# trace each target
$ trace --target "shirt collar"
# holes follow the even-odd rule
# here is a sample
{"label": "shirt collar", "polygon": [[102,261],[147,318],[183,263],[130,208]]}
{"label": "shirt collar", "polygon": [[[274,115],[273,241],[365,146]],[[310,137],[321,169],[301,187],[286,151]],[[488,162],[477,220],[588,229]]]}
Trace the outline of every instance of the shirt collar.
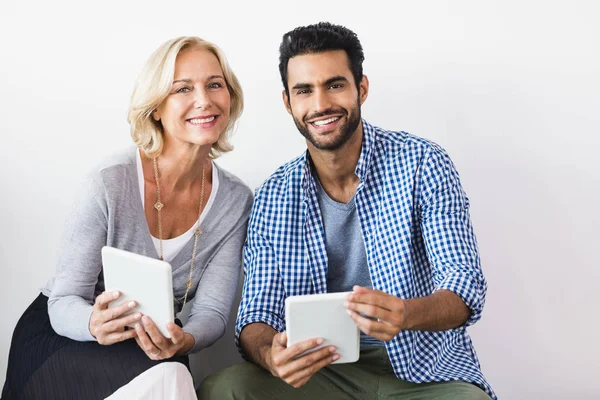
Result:
{"label": "shirt collar", "polygon": [[[362,123],[363,133],[361,151],[357,165],[355,169],[355,174],[359,177],[361,186],[366,176],[371,162],[373,146],[375,139],[375,128],[366,121],[367,120],[362,119]],[[313,190],[315,190],[314,178],[311,172],[311,161],[309,152],[306,150],[301,159],[301,164],[303,164],[303,171],[301,177],[301,186],[303,190],[305,197]]]}
{"label": "shirt collar", "polygon": [[373,126],[363,119],[362,122],[363,132],[361,153],[355,170],[355,174],[359,177],[361,185],[366,178],[372,158],[373,148],[375,141],[375,130]]}

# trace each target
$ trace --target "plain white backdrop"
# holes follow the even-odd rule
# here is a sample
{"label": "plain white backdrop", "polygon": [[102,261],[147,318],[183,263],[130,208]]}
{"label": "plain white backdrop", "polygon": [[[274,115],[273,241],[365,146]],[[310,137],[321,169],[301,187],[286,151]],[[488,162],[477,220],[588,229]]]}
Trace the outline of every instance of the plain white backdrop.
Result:
{"label": "plain white backdrop", "polygon": [[30,2],[4,0],[0,4],[0,384],[4,377],[11,335],[18,318],[53,273],[58,242],[76,183],[99,159],[130,144],[126,114],[133,83],[150,53],[165,40],[182,35],[197,35],[216,43],[224,50],[245,91],[246,107],[233,141],[236,149],[218,161],[254,189],[278,166],[301,153],[305,145],[282,104],[277,56],[281,35],[296,26],[327,20],[348,26],[360,36],[366,55],[364,68],[372,86],[362,113],[370,122],[388,129],[403,130],[434,140],[447,149],[458,168],[472,204],[472,214],[489,288],[483,319],[470,330],[485,374],[501,399],[597,399],[600,392],[599,302],[596,288],[600,280],[600,172],[598,150],[600,143],[600,7],[596,1],[338,1],[265,2],[261,1],[157,1],[81,2],[70,0]]}

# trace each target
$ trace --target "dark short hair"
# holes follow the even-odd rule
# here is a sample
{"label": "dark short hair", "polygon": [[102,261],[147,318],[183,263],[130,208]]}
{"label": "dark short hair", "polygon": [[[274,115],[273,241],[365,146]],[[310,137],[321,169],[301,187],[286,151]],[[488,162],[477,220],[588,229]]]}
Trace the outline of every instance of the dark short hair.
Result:
{"label": "dark short hair", "polygon": [[319,22],[319,23],[307,26],[299,27],[283,35],[282,41],[279,50],[280,55],[279,60],[279,67],[281,78],[286,92],[289,96],[288,84],[287,80],[288,74],[288,63],[290,58],[300,55],[330,51],[342,50],[346,52],[350,65],[349,65],[357,87],[362,79],[363,73],[362,64],[364,60],[364,55],[362,46],[356,34],[352,31],[344,26],[332,24],[328,22]]}

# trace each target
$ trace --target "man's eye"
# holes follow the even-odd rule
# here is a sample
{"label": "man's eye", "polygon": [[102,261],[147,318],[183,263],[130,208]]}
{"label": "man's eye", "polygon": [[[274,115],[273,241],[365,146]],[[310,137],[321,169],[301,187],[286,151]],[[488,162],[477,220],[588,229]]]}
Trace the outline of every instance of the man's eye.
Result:
{"label": "man's eye", "polygon": [[332,89],[336,89],[341,88],[344,86],[341,84],[333,84],[328,88]]}
{"label": "man's eye", "polygon": [[297,95],[305,94],[309,93],[309,90],[307,89],[301,89],[297,91]]}

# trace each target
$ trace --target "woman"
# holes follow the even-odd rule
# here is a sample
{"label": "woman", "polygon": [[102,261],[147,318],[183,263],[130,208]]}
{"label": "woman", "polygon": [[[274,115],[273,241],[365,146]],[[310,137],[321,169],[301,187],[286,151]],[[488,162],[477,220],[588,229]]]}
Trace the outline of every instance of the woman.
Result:
{"label": "woman", "polygon": [[[154,383],[157,369],[178,379],[182,376],[182,364],[188,366],[187,355],[213,344],[224,332],[237,285],[241,263],[241,254],[252,197],[250,190],[237,178],[212,162],[219,154],[232,150],[227,138],[243,109],[242,91],[222,52],[214,45],[197,37],[183,37],[166,42],[150,57],[137,81],[132,97],[128,118],[136,147],[110,158],[87,177],[67,225],[55,276],[21,317],[13,334],[6,381],[1,399],[99,399],[134,392],[128,384],[147,390]],[[128,305],[108,309],[108,304],[120,294],[104,292],[100,249],[105,245],[169,261],[172,267],[175,313],[180,312],[187,301],[192,303],[189,319],[184,325],[170,324],[171,340],[163,337],[149,318],[136,313],[124,317]],[[126,329],[132,323],[136,329]]]}

